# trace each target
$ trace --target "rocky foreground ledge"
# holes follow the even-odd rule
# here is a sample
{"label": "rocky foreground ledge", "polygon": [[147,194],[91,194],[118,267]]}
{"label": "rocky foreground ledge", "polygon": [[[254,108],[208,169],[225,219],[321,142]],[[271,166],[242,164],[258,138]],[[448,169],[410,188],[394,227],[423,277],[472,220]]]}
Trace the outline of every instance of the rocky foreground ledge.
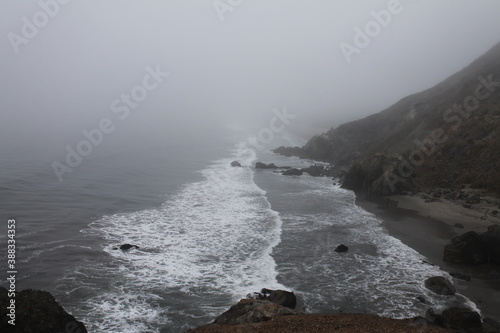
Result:
{"label": "rocky foreground ledge", "polygon": [[371,332],[390,333],[441,333],[450,332],[450,330],[436,326],[432,326],[423,321],[411,319],[398,320],[370,315],[360,314],[337,314],[333,315],[311,314],[298,314],[300,315],[282,316],[276,317],[271,320],[263,322],[250,324],[232,325],[211,324],[187,331],[190,333],[224,333],[228,332],[247,333],[274,332],[276,333],[305,332],[367,333]]}
{"label": "rocky foreground ledge", "polygon": [[77,320],[60,306],[49,292],[37,290],[27,289],[15,293],[15,297],[9,293],[7,289],[0,287],[0,332],[5,333],[87,333],[87,330],[83,323]]}
{"label": "rocky foreground ledge", "polygon": [[[275,332],[279,333],[300,332],[357,332],[361,333],[372,332],[388,333],[395,332],[422,333],[442,333],[451,331],[433,324],[422,318],[400,320],[364,314],[301,314],[285,307],[265,300],[257,300],[243,299],[216,319],[214,323],[189,330],[187,333],[223,333],[228,332],[241,333]],[[475,332],[483,332],[479,330]]]}
{"label": "rocky foreground ledge", "polygon": [[[460,332],[471,333],[495,333],[500,332],[500,324],[492,320],[487,319],[481,320],[479,313],[463,308],[449,308],[438,314],[431,309],[426,313],[426,317],[420,317],[404,319],[395,319],[365,314],[303,314],[294,310],[296,302],[295,295],[288,291],[263,289],[261,293],[256,293],[250,298],[241,300],[227,311],[217,317],[213,323],[190,330],[186,333],[218,333],[233,332],[238,333],[279,332],[334,332],[338,333],[349,332],[372,332],[389,333],[393,332],[418,333]],[[426,280],[426,287],[441,294],[444,289],[441,282],[436,277]]]}

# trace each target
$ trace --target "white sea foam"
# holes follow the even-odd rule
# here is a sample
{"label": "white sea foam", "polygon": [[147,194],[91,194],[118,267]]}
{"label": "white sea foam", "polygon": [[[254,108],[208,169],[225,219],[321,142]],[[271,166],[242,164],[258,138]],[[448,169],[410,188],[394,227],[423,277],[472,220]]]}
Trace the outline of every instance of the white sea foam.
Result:
{"label": "white sea foam", "polygon": [[[93,332],[136,332],[153,331],[183,315],[192,318],[198,316],[218,314],[226,310],[228,305],[250,292],[257,291],[264,287],[273,288],[285,288],[276,281],[275,263],[270,251],[280,242],[281,219],[279,215],[271,209],[263,191],[253,183],[253,171],[248,167],[255,159],[255,153],[242,144],[235,148],[233,157],[216,161],[208,168],[201,171],[205,180],[195,183],[187,184],[179,193],[169,198],[161,208],[108,216],[92,223],[87,233],[91,236],[96,235],[107,240],[103,250],[110,256],[106,262],[98,263],[93,267],[95,274],[103,274],[115,278],[107,290],[100,290],[97,295],[88,300],[87,322],[93,323]],[[112,248],[124,243],[138,245],[141,249],[124,252]],[[174,303],[178,297],[177,312],[169,310],[169,304]],[[237,159],[243,167],[230,167],[230,161]],[[185,313],[180,313],[182,302],[186,302]]]}

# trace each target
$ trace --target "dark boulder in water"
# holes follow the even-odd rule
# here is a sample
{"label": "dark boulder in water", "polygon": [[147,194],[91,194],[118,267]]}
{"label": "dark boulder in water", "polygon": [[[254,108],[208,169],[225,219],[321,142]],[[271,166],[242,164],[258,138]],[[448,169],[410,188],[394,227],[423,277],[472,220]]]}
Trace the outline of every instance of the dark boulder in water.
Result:
{"label": "dark boulder in water", "polygon": [[456,290],[452,283],[447,279],[441,276],[436,276],[428,278],[425,282],[425,287],[430,290],[438,294],[443,295],[454,295],[456,292]]}
{"label": "dark boulder in water", "polygon": [[[0,324],[0,332],[9,332],[13,333],[30,332],[44,333],[71,332],[87,333],[87,330],[83,323],[77,320],[71,315],[66,312],[56,301],[54,297],[48,292],[38,290],[26,289],[16,293],[15,297],[10,297],[7,289],[0,287]],[[11,299],[15,299],[15,326],[7,322],[13,319],[10,317],[11,311],[8,307],[11,305]]]}
{"label": "dark boulder in water", "polygon": [[346,245],[342,244],[341,244],[333,251],[341,253],[343,252],[347,252],[348,251],[348,247]]}
{"label": "dark boulder in water", "polygon": [[237,161],[233,161],[232,163],[231,161],[231,166],[234,167],[241,167],[241,164]]}
{"label": "dark boulder in water", "polygon": [[115,247],[112,249],[117,250],[119,249],[123,251],[127,251],[133,248],[136,249],[140,249],[140,247],[136,245],[128,244],[124,244],[118,247]]}

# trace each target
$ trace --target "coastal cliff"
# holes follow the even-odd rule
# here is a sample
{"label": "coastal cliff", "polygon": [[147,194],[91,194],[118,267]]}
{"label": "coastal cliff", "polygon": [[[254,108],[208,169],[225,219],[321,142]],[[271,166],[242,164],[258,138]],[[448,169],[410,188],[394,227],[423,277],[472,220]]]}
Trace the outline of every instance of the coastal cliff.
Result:
{"label": "coastal cliff", "polygon": [[468,66],[430,89],[405,97],[384,111],[359,120],[344,124],[312,138],[304,147],[278,148],[275,152],[286,155],[293,155],[332,163],[344,179],[343,187],[376,196],[402,193],[439,187],[446,188],[459,188],[464,184],[493,193],[500,194],[500,154],[500,60],[500,42]]}

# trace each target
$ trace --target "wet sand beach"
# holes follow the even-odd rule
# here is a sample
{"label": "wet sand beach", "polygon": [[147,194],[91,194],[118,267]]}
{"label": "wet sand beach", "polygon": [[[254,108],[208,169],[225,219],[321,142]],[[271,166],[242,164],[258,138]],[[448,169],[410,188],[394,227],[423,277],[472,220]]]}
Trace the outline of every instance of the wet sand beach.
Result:
{"label": "wet sand beach", "polygon": [[[369,200],[357,197],[356,204],[381,218],[390,235],[398,239],[418,252],[428,258],[429,262],[450,273],[459,273],[471,276],[471,281],[466,281],[454,278],[454,283],[458,292],[467,297],[475,303],[481,311],[482,316],[500,320],[500,279],[494,279],[489,276],[500,272],[500,267],[491,265],[471,266],[450,264],[443,261],[443,248],[455,236],[471,230],[478,232],[484,232],[491,223],[497,223],[498,218],[484,215],[481,211],[470,210],[457,205],[453,202],[446,200],[439,202],[428,202],[416,196],[392,196],[387,199]],[[463,224],[464,228],[455,228],[455,223]]]}

